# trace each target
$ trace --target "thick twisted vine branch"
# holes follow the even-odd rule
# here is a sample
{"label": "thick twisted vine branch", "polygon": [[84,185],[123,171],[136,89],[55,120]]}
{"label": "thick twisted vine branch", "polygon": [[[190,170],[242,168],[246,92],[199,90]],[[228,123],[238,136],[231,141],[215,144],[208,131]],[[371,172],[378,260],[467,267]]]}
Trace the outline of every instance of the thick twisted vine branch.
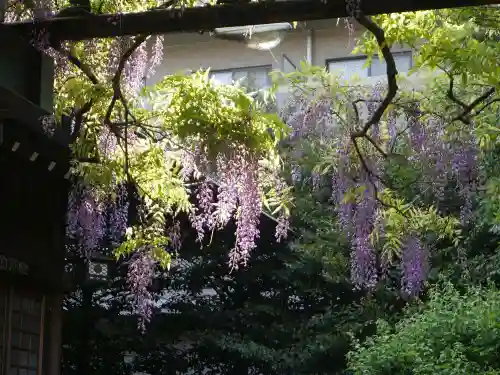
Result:
{"label": "thick twisted vine branch", "polygon": [[[382,29],[368,17],[362,15],[354,17],[358,23],[370,32],[375,38],[385,61],[387,69],[386,72],[388,84],[388,90],[385,96],[382,100],[367,100],[359,99],[351,103],[354,110],[356,122],[359,123],[359,115],[357,103],[362,102],[367,102],[378,103],[378,106],[374,112],[361,128],[352,132],[350,138],[360,162],[362,169],[366,172],[369,177],[368,179],[373,188],[376,198],[382,205],[387,206],[378,196],[378,192],[376,182],[379,181],[384,185],[388,186],[386,181],[371,170],[362,153],[358,143],[358,139],[363,138],[373,146],[382,157],[386,158],[390,155],[381,148],[373,138],[368,135],[370,129],[379,122],[385,112],[396,96],[398,89],[396,78],[398,74],[395,61]],[[490,98],[496,91],[495,87],[489,87],[486,91],[471,102],[467,103],[459,99],[454,93],[454,79],[453,75],[447,72],[450,79],[449,87],[447,93],[447,97],[461,108],[461,113],[452,119],[452,122],[458,120],[467,124],[471,124],[471,118],[479,114],[494,103],[500,102],[500,97],[491,99]]]}
{"label": "thick twisted vine branch", "polygon": [[[104,123],[108,126],[113,134],[120,140],[123,138],[117,128],[111,121],[112,112],[117,101],[119,100],[124,108],[126,114],[134,121],[137,121],[129,108],[120,86],[122,73],[128,60],[132,55],[147,39],[150,35],[141,35],[136,38],[130,47],[121,58],[117,69],[112,79],[113,95],[104,119]],[[65,50],[60,46],[55,50],[76,67],[90,80],[93,85],[97,85],[100,83],[97,77],[90,67],[83,62],[70,50]],[[81,107],[72,111],[72,116],[75,122],[75,127],[70,139],[70,143],[73,143],[79,136],[81,132],[83,124],[83,117],[92,107],[94,103],[92,98]],[[160,6],[151,9],[151,10],[166,9],[178,3],[178,0],[170,0]]]}
{"label": "thick twisted vine branch", "polygon": [[[350,138],[363,169],[368,174],[368,180],[373,188],[375,199],[384,206],[388,206],[388,204],[380,199],[376,179],[386,185],[387,183],[383,178],[370,169],[362,153],[358,144],[358,139],[363,138],[373,145],[378,152],[384,157],[388,156],[376,142],[373,138],[368,135],[369,130],[380,121],[384,113],[395,97],[397,93],[398,89],[396,78],[398,73],[393,55],[387,42],[383,29],[376,24],[370,17],[363,15],[356,15],[355,18],[357,22],[370,32],[372,33],[376,40],[385,61],[387,69],[386,72],[388,84],[388,90],[385,96],[371,116],[364,124],[361,129],[355,130],[350,134]],[[359,114],[357,109],[356,102],[352,103],[357,118],[359,121]]]}
{"label": "thick twisted vine branch", "polygon": [[[129,116],[134,120],[135,118],[129,109],[125,98],[122,92],[121,87],[121,78],[127,62],[128,60],[133,54],[147,39],[150,35],[142,35],[135,38],[132,44],[125,52],[122,56],[120,60],[116,71],[112,79],[113,96],[108,107],[104,120],[104,124],[111,125],[111,117],[112,113],[117,101],[119,100],[123,106],[127,116]],[[116,128],[112,127],[112,130],[118,138],[122,138],[116,132]]]}
{"label": "thick twisted vine branch", "polygon": [[[481,95],[468,104],[461,100],[455,95],[454,90],[454,75],[450,72],[443,68],[440,68],[449,76],[449,84],[447,92],[447,97],[454,103],[461,107],[462,112],[460,113],[452,119],[452,122],[456,121],[460,121],[467,125],[471,125],[471,118],[478,115],[485,109],[494,103],[500,101],[500,97],[495,99],[487,101],[491,97],[496,91],[496,87],[490,87]],[[485,102],[488,101],[482,107],[476,111],[474,111],[479,105]]]}
{"label": "thick twisted vine branch", "polygon": [[356,21],[374,35],[386,63],[387,68],[386,72],[388,84],[388,90],[385,97],[369,119],[360,130],[351,133],[351,139],[355,139],[365,137],[372,126],[378,123],[386,110],[396,95],[398,90],[396,78],[398,73],[393,55],[387,42],[385,36],[383,29],[376,24],[370,17],[362,15],[355,17]]}
{"label": "thick twisted vine branch", "polygon": [[[68,61],[76,67],[95,85],[99,85],[99,80],[90,67],[77,58],[71,50],[66,50],[61,48],[56,50],[69,60]],[[90,100],[84,103],[84,105],[79,108],[73,109],[72,115],[75,125],[73,132],[70,136],[70,143],[72,143],[76,140],[80,133],[82,129],[83,123],[83,116],[92,109],[93,101],[91,98]]]}

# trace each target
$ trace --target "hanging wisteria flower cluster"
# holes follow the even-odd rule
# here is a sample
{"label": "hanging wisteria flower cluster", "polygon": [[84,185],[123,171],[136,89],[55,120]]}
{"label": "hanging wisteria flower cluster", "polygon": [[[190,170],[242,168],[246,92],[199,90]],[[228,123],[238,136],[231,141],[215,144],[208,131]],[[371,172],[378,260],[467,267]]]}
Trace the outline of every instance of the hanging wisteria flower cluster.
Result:
{"label": "hanging wisteria flower cluster", "polygon": [[[292,129],[291,144],[303,150],[307,149],[303,145],[313,141],[318,151],[328,156],[320,161],[318,171],[327,171],[331,176],[332,201],[335,207],[336,219],[351,243],[351,281],[356,288],[373,289],[380,278],[386,275],[389,260],[394,258],[394,254],[386,254],[384,241],[394,240],[395,233],[390,233],[390,239],[385,231],[398,229],[397,238],[401,275],[401,291],[406,297],[418,296],[424,285],[430,265],[428,247],[424,240],[425,230],[416,230],[419,215],[433,215],[424,210],[415,213],[403,205],[397,207],[383,195],[395,188],[386,177],[386,168],[397,165],[412,171],[415,181],[404,181],[415,194],[411,198],[424,206],[430,197],[443,214],[447,214],[444,200],[452,195],[461,201],[460,223],[465,226],[470,219],[477,180],[477,146],[473,136],[456,132],[448,133],[445,120],[422,110],[418,102],[396,98],[396,103],[381,120],[372,124],[366,136],[355,138],[350,136],[361,128],[379,107],[387,92],[387,87],[380,83],[373,86],[342,89],[336,77],[324,76],[315,82],[328,82],[326,87],[316,86],[304,91],[304,83],[292,94],[281,115]],[[303,156],[294,150],[288,155],[292,165],[290,180],[295,183],[303,183],[305,170],[301,170],[300,163]],[[292,73],[292,87],[302,73]],[[400,216],[398,226],[386,220],[394,220],[394,216]],[[310,175],[311,189],[315,189],[316,180]],[[321,75],[313,70],[312,75]]]}
{"label": "hanging wisteria flower cluster", "polygon": [[[218,156],[216,162],[216,180],[209,177],[200,182],[196,190],[197,205],[191,212],[191,221],[198,234],[198,241],[202,242],[205,237],[206,231],[210,232],[225,227],[234,216],[236,223],[236,239],[235,246],[229,253],[229,264],[232,269],[238,269],[241,265],[246,266],[251,254],[252,250],[256,248],[259,235],[259,224],[262,213],[262,201],[258,161],[248,151],[241,150]],[[276,235],[277,241],[288,236],[288,217],[282,212],[279,217],[276,229]],[[200,165],[196,165],[195,160],[187,154],[184,158],[184,164],[187,171],[186,178],[192,177],[192,171],[200,169]]]}
{"label": "hanging wisteria flower cluster", "polygon": [[68,200],[68,207],[66,233],[67,238],[70,240],[70,245],[78,251],[78,253],[88,259],[94,251],[99,251],[105,248],[112,248],[117,246],[123,241],[128,224],[128,212],[129,206],[127,192],[123,185],[118,185],[112,193],[106,196],[98,195],[95,190],[90,187],[76,183],[70,192]]}

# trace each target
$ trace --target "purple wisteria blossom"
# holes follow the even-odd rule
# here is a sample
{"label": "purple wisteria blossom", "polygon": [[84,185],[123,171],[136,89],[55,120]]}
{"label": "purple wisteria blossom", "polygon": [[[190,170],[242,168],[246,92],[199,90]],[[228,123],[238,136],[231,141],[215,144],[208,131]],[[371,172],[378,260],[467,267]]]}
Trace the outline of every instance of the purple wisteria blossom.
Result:
{"label": "purple wisteria blossom", "polygon": [[287,238],[289,229],[289,219],[284,214],[280,214],[276,228],[275,236],[276,240],[278,243]]}
{"label": "purple wisteria blossom", "polygon": [[377,280],[377,272],[376,253],[370,239],[374,224],[377,207],[377,203],[373,193],[367,186],[363,195],[356,207],[354,220],[355,224],[354,234],[352,237],[352,243],[354,250],[351,256],[351,280],[356,288],[363,288],[372,289],[376,286]]}
{"label": "purple wisteria blossom", "polygon": [[215,228],[216,222],[214,211],[215,211],[214,196],[211,184],[205,180],[198,187],[196,196],[198,202],[197,206],[190,215],[193,228],[197,231],[197,239],[200,244],[203,240],[205,235],[205,229],[212,230]]}
{"label": "purple wisteria blossom", "polygon": [[133,295],[137,309],[137,313],[139,317],[138,322],[138,328],[144,332],[146,325],[151,319],[153,303],[151,293],[149,289],[153,279],[155,266],[156,263],[151,254],[147,249],[143,249],[134,253],[132,258],[128,267],[127,279],[127,283]]}
{"label": "purple wisteria blossom", "polygon": [[218,188],[217,200],[215,213],[219,227],[223,227],[228,223],[236,209],[238,200],[237,184],[238,184],[240,168],[240,164],[238,159],[229,159],[222,156],[218,158],[217,163],[219,174],[221,179],[221,183]]}
{"label": "purple wisteria blossom", "polygon": [[78,241],[78,247],[82,253],[82,255],[89,256],[92,251],[97,250],[106,232],[106,226],[104,214],[104,205],[98,201],[91,189],[78,187],[69,193],[66,233],[69,239]]}
{"label": "purple wisteria blossom", "polygon": [[236,244],[229,254],[230,259],[229,264],[232,269],[237,269],[240,264],[246,266],[252,250],[256,248],[256,241],[259,237],[259,231],[258,226],[262,208],[258,178],[258,163],[255,161],[249,161],[243,165],[244,167],[241,171],[241,184],[238,190],[238,198],[239,202],[237,218],[236,239]]}
{"label": "purple wisteria blossom", "polygon": [[118,246],[123,239],[127,228],[129,204],[127,190],[124,185],[119,185],[116,190],[116,199],[110,201],[108,211],[108,234],[110,242],[112,246]]}
{"label": "purple wisteria blossom", "polygon": [[422,291],[429,267],[429,261],[428,252],[421,242],[419,238],[413,235],[410,235],[405,239],[402,250],[401,263],[402,274],[401,285],[402,293],[408,297],[413,297],[417,295]]}

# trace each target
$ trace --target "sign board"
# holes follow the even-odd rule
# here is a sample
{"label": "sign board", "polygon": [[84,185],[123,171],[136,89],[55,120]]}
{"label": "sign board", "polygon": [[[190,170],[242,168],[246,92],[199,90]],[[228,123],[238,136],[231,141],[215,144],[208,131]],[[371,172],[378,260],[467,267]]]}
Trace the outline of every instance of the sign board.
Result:
{"label": "sign board", "polygon": [[17,259],[3,255],[0,255],[0,271],[2,271],[23,275],[28,275],[29,271],[29,267],[27,263],[20,261]]}

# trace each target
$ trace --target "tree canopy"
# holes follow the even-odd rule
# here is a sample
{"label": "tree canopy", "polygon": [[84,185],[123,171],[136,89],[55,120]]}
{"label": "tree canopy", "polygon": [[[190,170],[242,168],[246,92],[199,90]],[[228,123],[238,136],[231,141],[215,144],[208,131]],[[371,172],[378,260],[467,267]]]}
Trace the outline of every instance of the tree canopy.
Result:
{"label": "tree canopy", "polygon": [[[289,85],[290,100],[280,115],[264,111],[261,101],[241,87],[214,85],[206,71],[168,76],[152,87],[142,87],[142,78],[151,74],[162,60],[162,36],[143,36],[59,43],[43,32],[33,37],[34,46],[55,58],[57,67],[54,126],[67,116],[72,124],[72,151],[75,182],[68,206],[68,238],[70,247],[87,258],[94,251],[111,247],[118,257],[131,258],[128,267],[129,286],[134,292],[140,316],[148,320],[152,310],[150,287],[156,265],[167,269],[179,248],[179,219],[186,216],[197,231],[200,244],[210,240],[214,232],[235,221],[235,242],[228,255],[231,270],[246,264],[256,247],[262,211],[276,219],[276,238],[282,240],[291,230],[300,234],[296,247],[304,251],[321,252],[332,268],[345,266],[348,257],[352,286],[372,294],[381,283],[399,288],[405,299],[420,295],[431,274],[435,247],[447,246],[457,252],[466,249],[473,229],[498,230],[498,180],[496,150],[499,101],[498,35],[500,14],[497,6],[384,15],[369,18],[362,13],[359,0],[346,3],[351,19],[366,31],[355,51],[385,61],[385,81],[370,87],[303,64],[300,70],[289,74],[275,73],[275,83]],[[10,1],[8,20],[38,17],[47,11],[122,12],[148,9],[193,6],[185,2],[133,1],[119,2],[90,2],[89,7],[75,2],[57,5]],[[398,43],[411,47],[415,56],[413,72],[429,72],[430,78],[418,87],[410,85],[407,78],[398,74],[391,48]],[[321,193],[314,208],[325,213],[314,233],[303,229],[308,217],[300,212],[298,196],[302,188]],[[346,256],[324,242],[326,238],[341,231],[352,252]]]}

